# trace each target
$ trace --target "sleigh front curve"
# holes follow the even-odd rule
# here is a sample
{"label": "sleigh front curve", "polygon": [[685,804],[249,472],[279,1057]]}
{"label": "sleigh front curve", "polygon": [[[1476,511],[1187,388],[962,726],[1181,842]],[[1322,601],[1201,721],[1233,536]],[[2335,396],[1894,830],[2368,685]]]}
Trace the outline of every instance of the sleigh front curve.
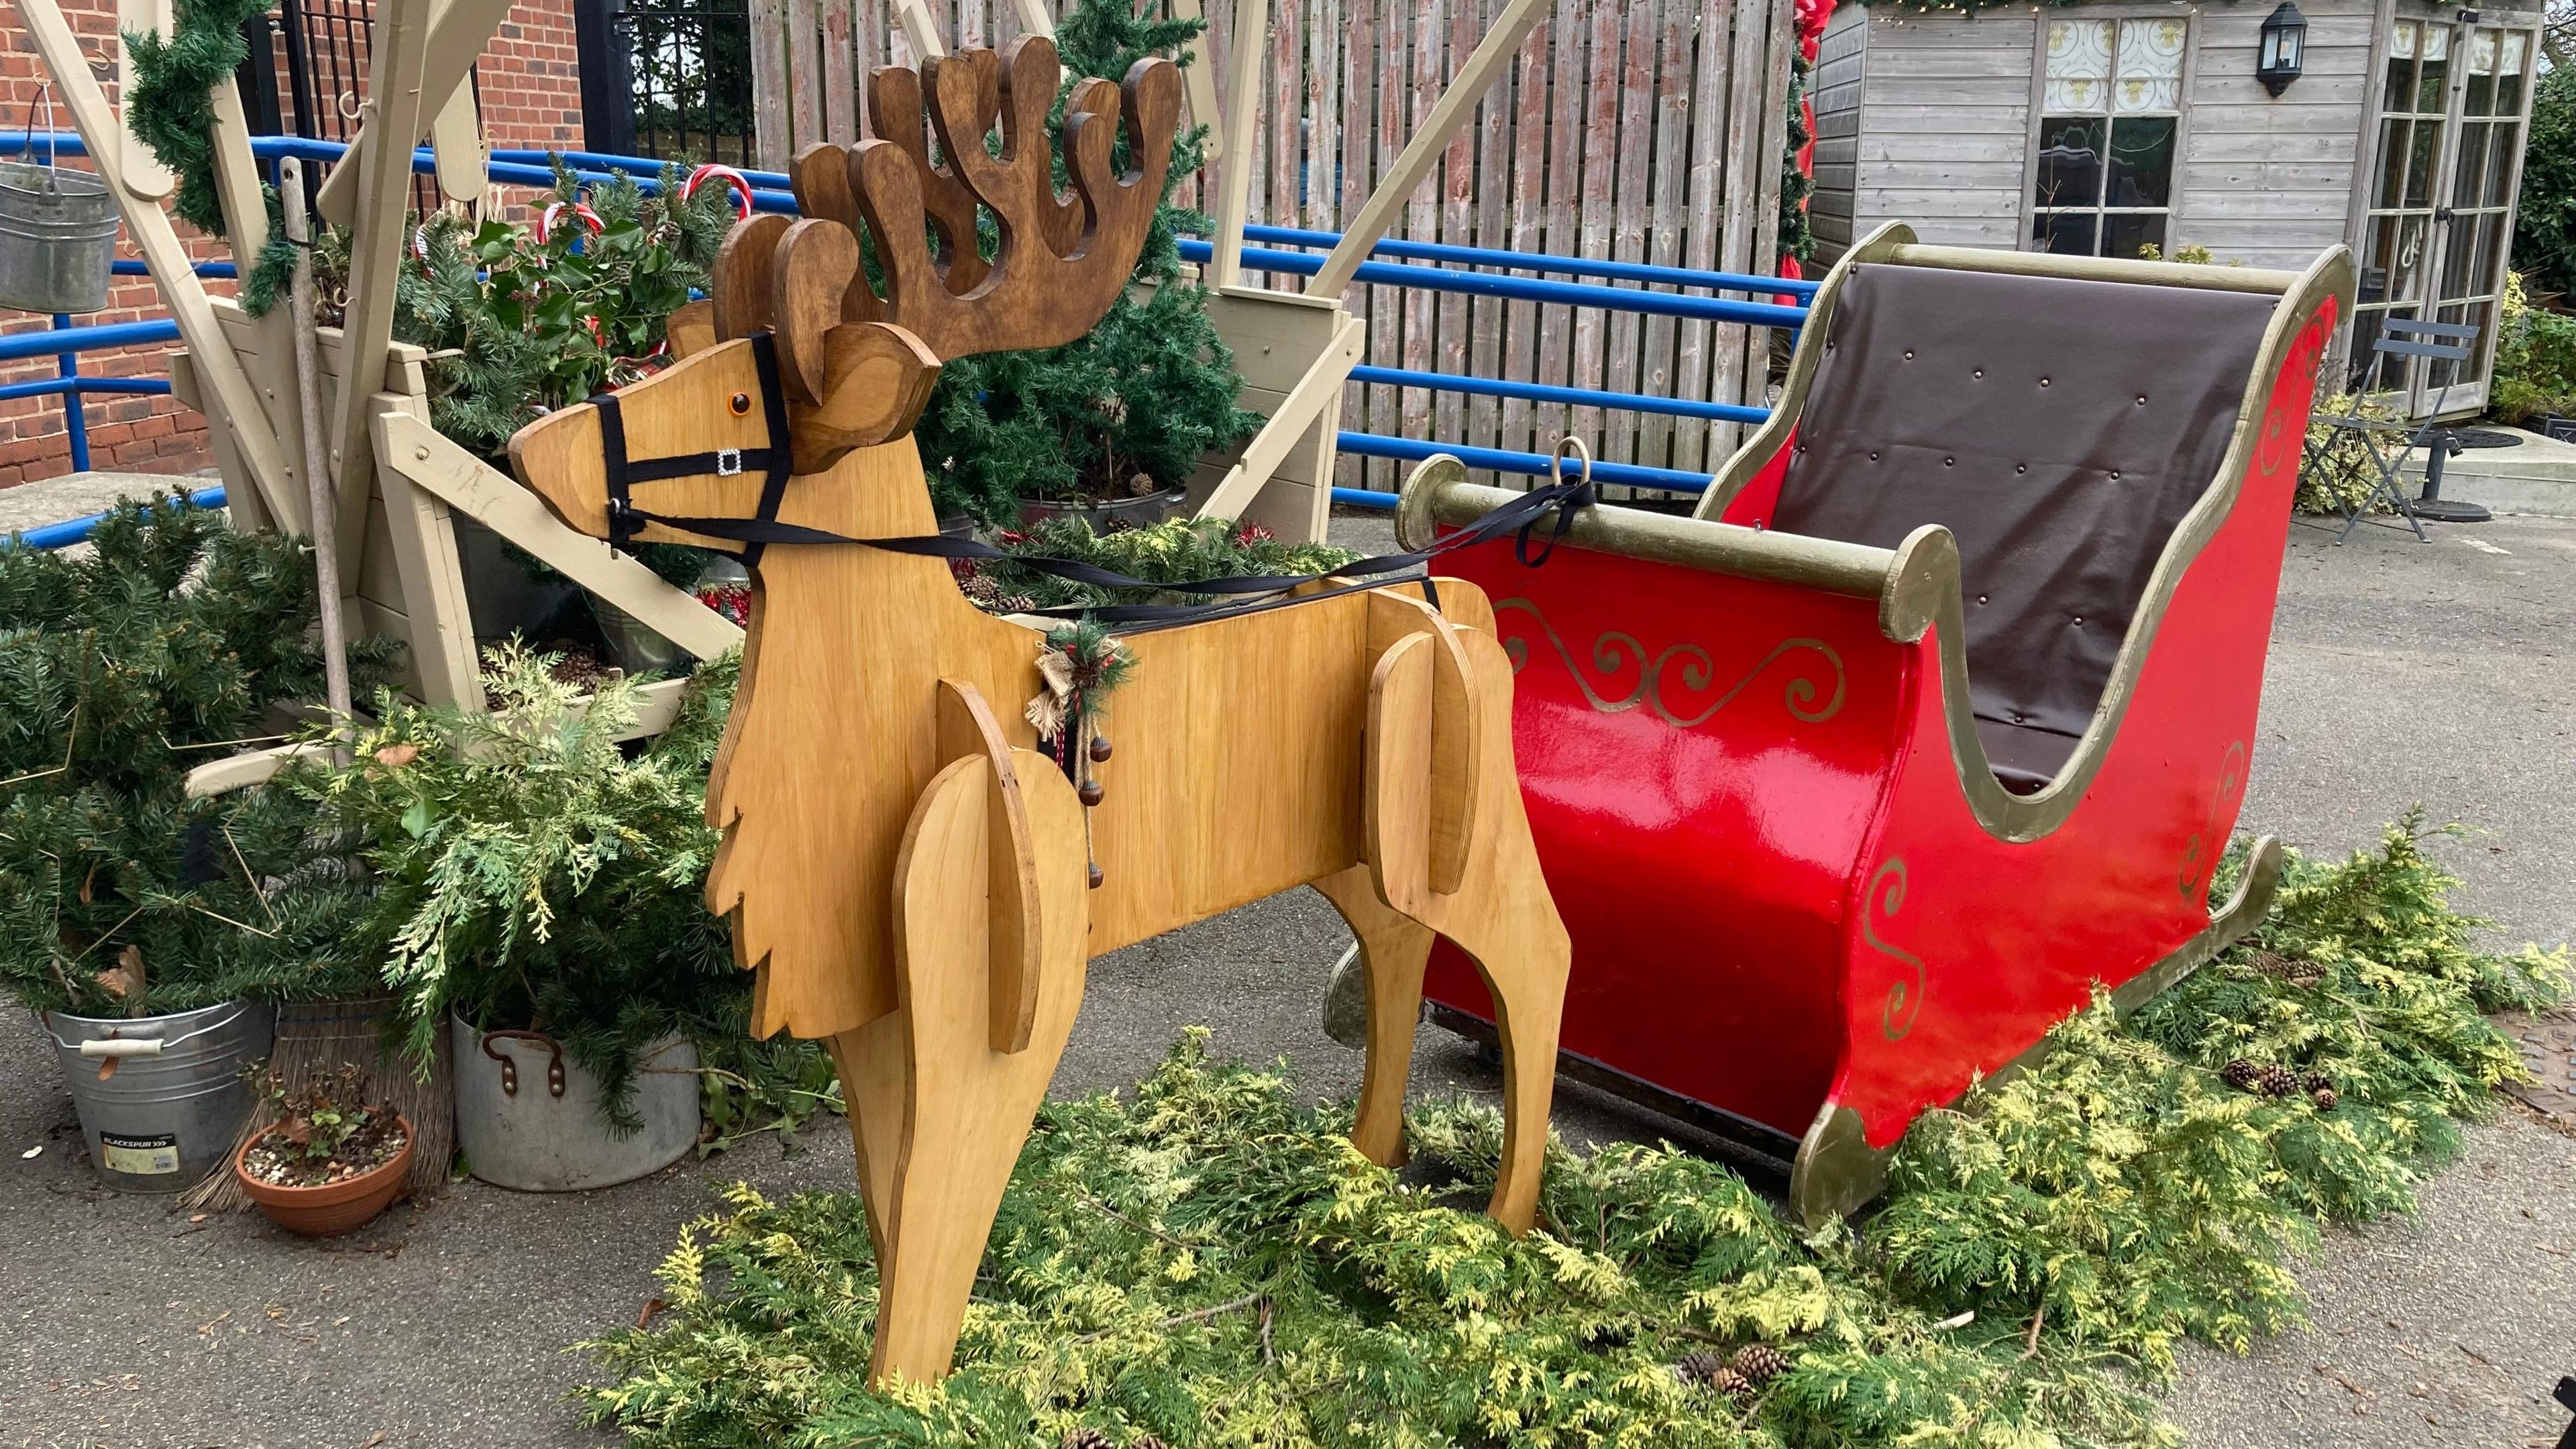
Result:
{"label": "sleigh front curve", "polygon": [[[2216,911],[2207,900],[2243,796],[2290,505],[2316,370],[2354,276],[2341,248],[2296,274],[1920,247],[1894,226],[1855,248],[1822,284],[1773,416],[1717,475],[1695,519],[1594,506],[1541,567],[1492,544],[1450,556],[1488,594],[1518,670],[1514,746],[1540,855],[1575,942],[1563,1037],[1569,1069],[1791,1164],[1794,1203],[1810,1221],[1858,1207],[1883,1184],[1886,1158],[1913,1119],[2038,1050],[2047,1031],[2104,986],[2124,1009],[2181,978],[2261,919],[2277,874],[2277,847],[2264,840]],[[1435,459],[1407,485],[1398,532],[1413,547],[1510,497]],[[1490,1016],[1471,976],[1443,953],[1432,962],[1429,995],[1454,1025]]]}

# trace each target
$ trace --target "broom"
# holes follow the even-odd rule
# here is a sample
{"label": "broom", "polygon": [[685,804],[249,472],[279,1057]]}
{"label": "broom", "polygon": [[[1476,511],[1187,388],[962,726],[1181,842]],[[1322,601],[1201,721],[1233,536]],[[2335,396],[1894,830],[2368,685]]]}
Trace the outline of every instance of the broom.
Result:
{"label": "broom", "polygon": [[[394,1000],[389,995],[348,1000],[281,1004],[277,1010],[274,1044],[268,1066],[290,1091],[339,1074],[354,1065],[369,1081],[369,1096],[398,1112],[410,1122],[416,1138],[407,1189],[414,1196],[445,1182],[455,1152],[452,1070],[446,1033],[440,1033],[426,1079],[393,1046],[387,1027]],[[229,1211],[249,1207],[250,1201],[228,1164],[182,1195],[181,1206],[195,1211]],[[271,1124],[264,1112],[255,1112],[234,1145],[234,1153]]]}

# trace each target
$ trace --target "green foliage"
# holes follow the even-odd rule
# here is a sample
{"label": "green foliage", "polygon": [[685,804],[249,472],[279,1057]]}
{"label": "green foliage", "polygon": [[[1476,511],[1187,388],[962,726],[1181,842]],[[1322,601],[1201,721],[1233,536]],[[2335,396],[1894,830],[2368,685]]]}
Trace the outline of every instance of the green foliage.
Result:
{"label": "green foliage", "polygon": [[[2307,447],[2321,450],[2311,454],[2303,450],[2294,502],[2295,511],[2314,514],[2338,513],[2347,506],[2365,507],[2374,512],[2394,511],[2384,498],[2373,497],[2381,476],[2369,453],[2374,445],[2384,453],[2397,446],[2395,429],[2403,420],[2402,410],[2381,396],[2341,392],[2315,400],[2307,432]],[[2328,415],[2357,417],[2388,422],[2392,431],[2367,438],[2355,430],[2334,428],[2321,419]]]}
{"label": "green foliage", "polygon": [[[316,614],[312,566],[300,539],[231,531],[220,514],[162,496],[118,505],[96,530],[92,556],[0,546],[0,981],[27,1006],[102,1015],[186,1010],[240,997],[302,998],[338,996],[371,973],[338,930],[356,889],[330,860],[315,860],[305,813],[259,792],[204,801],[185,798],[184,773],[261,734],[271,704],[321,692],[320,659],[308,635]],[[137,958],[146,984],[139,1003],[100,974]],[[391,653],[384,640],[354,643],[352,668],[367,678]]]}
{"label": "green foliage", "polygon": [[2178,264],[2195,265],[2213,265],[2213,254],[2206,245],[2186,244],[2177,246],[2169,257],[2158,243],[2148,242],[2139,247],[2139,259],[2151,261],[2170,261]]}
{"label": "green foliage", "polygon": [[2544,292],[2576,294],[2576,66],[2555,65],[2540,77],[2534,97],[2520,186],[2513,257],[2535,287]]}
{"label": "green foliage", "polygon": [[124,105],[129,126],[178,180],[173,209],[178,218],[213,236],[225,235],[215,176],[215,123],[210,94],[215,85],[232,78],[249,51],[242,26],[267,12],[267,0],[178,0],[171,35],[165,39],[153,31],[125,31],[122,37],[134,74]]}
{"label": "green foliage", "polygon": [[1174,519],[1146,527],[1095,534],[1085,519],[1060,517],[1043,520],[1026,531],[1003,532],[1000,545],[1012,554],[1083,562],[1173,588],[1110,589],[1067,581],[1027,568],[998,562],[978,566],[963,580],[968,596],[997,611],[1118,604],[1199,602],[1207,598],[1180,587],[1192,581],[1236,576],[1317,574],[1357,558],[1356,553],[1319,543],[1285,544],[1260,527],[1219,519]]}
{"label": "green foliage", "polygon": [[559,168],[555,200],[586,199],[604,225],[596,235],[569,219],[541,244],[530,227],[494,219],[476,226],[442,213],[425,224],[426,264],[404,266],[396,283],[395,336],[438,353],[429,364],[432,418],[439,431],[485,457],[498,458],[514,431],[540,415],[640,377],[640,364],[663,340],[666,317],[703,286],[734,212],[722,188],[707,188],[686,202],[679,199],[680,169],[666,165],[657,194],[647,195],[623,173],[584,192],[572,174]]}
{"label": "green foliage", "polygon": [[[915,432],[935,501],[942,513],[964,512],[991,526],[1013,526],[1020,497],[1114,499],[1176,486],[1188,477],[1205,451],[1243,441],[1259,429],[1262,417],[1234,405],[1242,380],[1206,312],[1207,290],[1181,278],[1176,234],[1209,229],[1205,216],[1167,204],[1174,188],[1203,162],[1204,127],[1176,137],[1160,206],[1133,274],[1140,288],[1121,295],[1087,336],[1059,348],[969,356],[948,362]],[[1147,19],[1122,4],[1083,4],[1064,17],[1057,36],[1067,81],[1052,118],[1058,129],[1073,80],[1090,76],[1122,77],[1138,58],[1170,51],[1203,28],[1205,22]]]}
{"label": "green foliage", "polygon": [[[1476,1214],[1500,1151],[1500,1122],[1483,1107],[1430,1106],[1410,1123],[1417,1166],[1392,1175],[1349,1147],[1344,1107],[1301,1108],[1286,1075],[1211,1062],[1197,1030],[1134,1093],[1047,1104],[1003,1201],[949,1381],[873,1392],[865,1377],[878,1292],[862,1206],[852,1193],[809,1193],[775,1205],[737,1186],[725,1210],[690,1226],[662,1270],[667,1317],[587,1344],[613,1380],[580,1392],[589,1418],[653,1449],[879,1444],[1053,1447],[1076,1426],[1127,1444],[1150,1432],[1177,1446],[1857,1446],[2175,1446],[2137,1378],[2164,1372],[2181,1337],[2235,1347],[2298,1320],[2297,1286],[2286,1269],[2320,1224],[2406,1209],[2412,1185],[2515,1065],[2480,1010],[2555,998],[2567,985],[2566,955],[2482,956],[2411,815],[2375,851],[2332,865],[2294,860],[2277,914],[2254,941],[2120,1028],[2102,1003],[2063,1026],[2041,1066],[1985,1093],[1977,1114],[1930,1113],[1903,1144],[1890,1201],[1867,1225],[1800,1235],[1725,1167],[1665,1146],[1551,1147],[1538,1231],[1514,1241]],[[1672,1371],[1682,1354],[1761,1342],[1784,1350],[1791,1367],[1762,1389],[1730,1396]],[[2341,1100],[2267,1099],[2225,1085],[2216,1065],[2245,1053],[2334,1077]]]}
{"label": "green foliage", "polygon": [[[562,1039],[580,1063],[624,1089],[639,1050],[675,1031],[710,1040],[740,1033],[748,996],[722,923],[705,911],[698,894],[718,839],[703,821],[704,780],[735,678],[731,662],[706,666],[693,681],[678,724],[630,759],[617,742],[635,721],[635,683],[614,678],[576,710],[580,690],[553,677],[553,658],[509,643],[489,650],[483,682],[491,713],[416,705],[387,690],[376,696],[377,721],[355,738],[356,764],[342,771],[314,761],[280,775],[276,786],[310,803],[333,830],[358,842],[378,887],[368,910],[347,927],[399,994],[412,1048],[424,1058],[450,1012],[483,1029],[540,1029]],[[631,1101],[623,1090],[608,1103],[612,1121],[631,1125]]]}
{"label": "green foliage", "polygon": [[2523,275],[2509,272],[2500,303],[2490,406],[2491,413],[2506,422],[2521,422],[2551,413],[2576,413],[2576,315],[2527,305]]}

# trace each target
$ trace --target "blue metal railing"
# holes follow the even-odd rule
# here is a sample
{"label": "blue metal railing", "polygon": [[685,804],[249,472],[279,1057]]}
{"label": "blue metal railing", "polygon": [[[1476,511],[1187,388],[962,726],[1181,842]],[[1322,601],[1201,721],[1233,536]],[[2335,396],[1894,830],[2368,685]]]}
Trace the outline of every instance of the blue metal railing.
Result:
{"label": "blue metal railing", "polygon": [[[1760,327],[1799,327],[1819,284],[1812,281],[1416,241],[1380,240],[1357,270],[1354,281],[1374,285]],[[1353,382],[1720,422],[1759,423],[1770,415],[1759,407],[1363,364],[1349,374]],[[60,377],[0,386],[0,398],[59,393],[73,399],[66,410],[76,472],[89,466],[76,398],[86,392],[167,392],[167,381],[82,378],[77,371],[78,351],[176,339],[176,325],[165,321],[79,328],[58,316],[55,332],[0,338],[0,361],[53,354],[63,359]],[[554,185],[558,160],[582,182],[603,182],[622,172],[648,193],[659,192],[662,161],[593,152],[495,148],[488,169],[493,181],[541,188]],[[1543,477],[1553,464],[1545,455],[1341,431],[1338,449],[1356,456],[1415,461],[1446,451],[1476,468]],[[1245,227],[1244,269],[1302,277],[1317,274],[1340,233],[1258,225]],[[1601,461],[1593,474],[1603,484],[1685,493],[1705,491],[1706,473]],[[344,143],[291,137],[252,137],[252,154],[268,162],[287,156],[333,164],[345,154]],[[793,214],[798,206],[784,174],[744,169],[756,210]],[[1373,490],[1334,488],[1335,502],[1391,509],[1396,495]],[[1183,260],[1205,264],[1214,254],[1210,241],[1184,237],[1179,243]],[[32,132],[0,133],[0,156],[35,149]],[[77,134],[55,133],[49,141],[64,154],[86,154]],[[412,153],[415,173],[434,171],[434,152],[421,146]],[[232,276],[231,264],[205,263],[200,275]],[[118,262],[121,275],[142,274],[139,262]],[[125,335],[126,328],[165,330]]]}
{"label": "blue metal railing", "polygon": [[[15,539],[24,546],[41,549],[61,548],[87,541],[108,514],[99,513],[22,531]],[[220,484],[193,489],[174,481],[174,490],[184,503],[195,508],[222,508],[227,504],[226,488]],[[11,540],[6,536],[0,536],[0,547],[8,547]]]}

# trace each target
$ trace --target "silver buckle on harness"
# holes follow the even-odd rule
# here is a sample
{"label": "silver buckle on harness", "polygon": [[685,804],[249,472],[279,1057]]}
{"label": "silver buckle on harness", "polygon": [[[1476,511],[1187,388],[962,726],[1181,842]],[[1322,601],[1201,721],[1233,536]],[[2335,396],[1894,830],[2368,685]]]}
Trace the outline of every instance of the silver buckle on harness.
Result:
{"label": "silver buckle on harness", "polygon": [[717,476],[728,477],[738,475],[743,471],[742,452],[738,447],[717,450],[715,471]]}

